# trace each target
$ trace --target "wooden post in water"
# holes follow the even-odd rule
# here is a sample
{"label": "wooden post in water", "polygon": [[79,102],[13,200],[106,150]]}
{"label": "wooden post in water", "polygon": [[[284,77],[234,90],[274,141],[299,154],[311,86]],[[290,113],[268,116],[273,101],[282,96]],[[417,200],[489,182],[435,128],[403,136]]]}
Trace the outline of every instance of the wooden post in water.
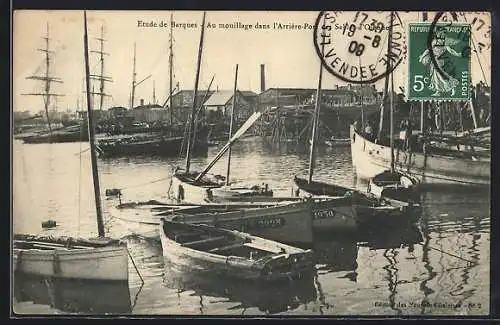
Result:
{"label": "wooden post in water", "polygon": [[194,123],[196,111],[196,100],[198,93],[198,89],[200,69],[201,63],[203,44],[204,33],[206,13],[204,11],[202,20],[200,40],[199,45],[198,57],[196,74],[195,81],[195,85],[193,98],[193,102],[190,120],[189,124],[187,144],[186,162],[186,166],[185,171],[187,175],[189,172],[190,166],[191,152],[192,142],[195,142],[192,138],[192,133],[194,129]]}
{"label": "wooden post in water", "polygon": [[[229,132],[229,141],[231,140],[234,120],[234,116],[236,101],[237,84],[238,70],[238,64],[236,64],[235,73],[235,74],[232,103],[231,112],[231,116]],[[230,145],[228,151],[227,170],[226,181],[226,185],[229,185],[230,168],[231,160],[231,147]]]}
{"label": "wooden post in water", "polygon": [[87,19],[86,12],[84,10],[84,54],[85,60],[86,82],[87,108],[88,113],[87,117],[88,123],[88,128],[90,147],[91,161],[93,180],[95,201],[96,207],[98,231],[99,237],[105,237],[104,225],[102,215],[98,171],[96,153],[94,140],[95,136],[94,130],[93,115],[90,87],[90,73],[88,51]]}

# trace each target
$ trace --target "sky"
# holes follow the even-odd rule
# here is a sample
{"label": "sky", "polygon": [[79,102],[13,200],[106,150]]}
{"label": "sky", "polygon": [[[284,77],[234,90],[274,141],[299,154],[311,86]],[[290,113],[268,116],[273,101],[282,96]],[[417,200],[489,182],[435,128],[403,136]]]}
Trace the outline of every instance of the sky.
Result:
{"label": "sky", "polygon": [[[306,24],[313,25],[318,13],[310,11],[297,12],[249,11],[207,11],[206,24],[215,24],[218,28],[206,28],[200,74],[199,89],[207,89],[211,77],[215,75],[212,89],[233,89],[235,64],[239,64],[238,81],[238,90],[250,90],[260,93],[260,64],[265,64],[266,87],[317,88],[320,61],[314,47],[312,29],[268,29],[256,28],[256,24],[273,26],[274,23],[302,25]],[[169,83],[168,67],[170,20],[170,11],[87,11],[90,50],[99,50],[99,43],[95,38],[100,36],[100,30],[103,25],[105,42],[104,51],[110,54],[105,57],[105,75],[113,79],[113,83],[106,83],[105,92],[113,96],[105,101],[104,107],[119,106],[129,107],[133,65],[133,47],[136,42],[136,63],[137,81],[152,76],[136,87],[136,106],[141,98],[147,103],[152,101],[154,82],[157,101],[162,105],[168,95]],[[50,46],[54,53],[51,62],[51,75],[63,79],[63,84],[52,84],[52,90],[65,96],[58,98],[56,104],[59,111],[74,110],[79,99],[81,107],[84,103],[83,11],[61,11],[19,10],[14,12],[13,25],[13,57],[13,108],[17,111],[29,110],[36,113],[44,108],[42,98],[37,96],[23,96],[22,93],[43,92],[42,82],[25,79],[29,76],[44,73],[44,53],[36,50],[44,47],[46,28],[49,23]],[[174,85],[178,82],[181,89],[194,89],[195,76],[202,17],[202,11],[175,11],[172,19],[177,23],[173,31],[173,55]],[[472,77],[474,82],[485,79],[478,64],[479,57],[489,85],[491,52],[487,50],[472,58]],[[405,58],[394,73],[395,87],[406,87],[408,66]],[[327,89],[347,84],[324,69],[322,87]],[[399,12],[405,31],[408,23],[420,21],[421,12]],[[99,74],[99,56],[92,52],[90,58],[91,73]],[[220,28],[219,24],[239,24],[252,25],[252,29],[236,28]],[[138,21],[156,23],[156,27],[139,26]],[[348,16],[350,12],[339,13],[339,21]],[[480,16],[490,25],[489,15],[484,13]],[[376,85],[380,91],[384,81],[378,81]],[[469,13],[469,21],[478,14]],[[162,22],[168,27],[161,27]],[[188,26],[196,23],[196,27]]]}

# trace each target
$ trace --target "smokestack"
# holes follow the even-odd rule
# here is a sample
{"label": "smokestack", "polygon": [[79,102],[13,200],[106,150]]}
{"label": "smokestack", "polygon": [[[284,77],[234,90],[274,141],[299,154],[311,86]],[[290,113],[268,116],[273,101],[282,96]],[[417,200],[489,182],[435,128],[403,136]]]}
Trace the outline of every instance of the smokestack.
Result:
{"label": "smokestack", "polygon": [[266,65],[262,64],[260,66],[261,89],[261,92],[264,92],[266,90],[265,83],[265,66]]}

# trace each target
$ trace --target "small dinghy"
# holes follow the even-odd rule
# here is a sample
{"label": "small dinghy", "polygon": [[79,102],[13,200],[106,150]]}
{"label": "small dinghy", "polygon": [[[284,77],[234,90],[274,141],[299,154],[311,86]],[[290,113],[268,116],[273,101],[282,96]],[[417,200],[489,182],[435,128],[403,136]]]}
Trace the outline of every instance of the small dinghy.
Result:
{"label": "small dinghy", "polygon": [[291,278],[298,278],[306,274],[310,274],[314,269],[313,254],[312,250],[305,250],[244,233],[205,225],[197,225],[175,222],[162,218],[160,222],[160,237],[164,257],[168,263],[197,272],[219,273],[226,276],[244,279],[263,280],[267,281]]}
{"label": "small dinghy", "polygon": [[370,179],[368,186],[368,191],[379,198],[387,199],[390,201],[397,201],[410,203],[419,202],[420,200],[420,193],[418,189],[419,181],[414,177],[403,172],[387,170]]}

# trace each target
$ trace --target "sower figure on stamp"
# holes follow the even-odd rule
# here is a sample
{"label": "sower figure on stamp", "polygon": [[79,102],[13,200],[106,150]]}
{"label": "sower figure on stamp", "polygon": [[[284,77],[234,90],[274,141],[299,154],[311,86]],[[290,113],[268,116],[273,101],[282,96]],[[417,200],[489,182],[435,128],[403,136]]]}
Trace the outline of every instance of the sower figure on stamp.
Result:
{"label": "sower figure on stamp", "polygon": [[437,66],[434,65],[430,57],[431,54],[428,48],[419,56],[419,62],[425,65],[429,66],[429,73],[430,79],[428,87],[433,92],[432,96],[440,96],[442,92],[447,93],[451,92],[451,96],[455,96],[455,87],[459,84],[458,80],[445,70],[449,64],[446,55],[449,54],[456,57],[462,57],[462,54],[453,49],[451,46],[459,43],[460,41],[446,36],[446,33],[444,29],[437,29],[435,37],[432,41],[432,51],[435,56]]}

